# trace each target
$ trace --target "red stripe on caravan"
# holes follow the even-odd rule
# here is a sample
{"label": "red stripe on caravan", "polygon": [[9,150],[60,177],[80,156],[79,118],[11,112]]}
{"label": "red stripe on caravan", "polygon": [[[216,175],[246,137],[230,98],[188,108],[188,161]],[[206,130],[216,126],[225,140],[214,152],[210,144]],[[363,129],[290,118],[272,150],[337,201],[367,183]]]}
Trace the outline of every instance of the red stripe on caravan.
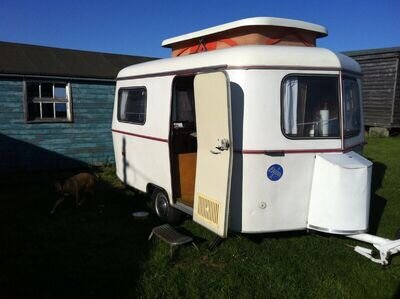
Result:
{"label": "red stripe on caravan", "polygon": [[287,154],[291,154],[310,153],[322,153],[337,152],[341,152],[344,150],[340,149],[312,149],[308,150],[248,150],[238,151],[244,154],[280,154],[278,153]]}
{"label": "red stripe on caravan", "polygon": [[157,141],[162,142],[168,143],[168,139],[164,139],[156,137],[149,136],[145,135],[136,134],[128,132],[112,129],[112,132],[114,132],[122,134],[136,137],[141,138]]}
{"label": "red stripe on caravan", "polygon": [[236,153],[249,154],[291,154],[312,153],[327,153],[342,152],[346,152],[350,151],[358,146],[366,144],[366,142],[362,142],[354,145],[350,147],[343,149],[339,148],[335,149],[312,149],[284,150],[235,150]]}

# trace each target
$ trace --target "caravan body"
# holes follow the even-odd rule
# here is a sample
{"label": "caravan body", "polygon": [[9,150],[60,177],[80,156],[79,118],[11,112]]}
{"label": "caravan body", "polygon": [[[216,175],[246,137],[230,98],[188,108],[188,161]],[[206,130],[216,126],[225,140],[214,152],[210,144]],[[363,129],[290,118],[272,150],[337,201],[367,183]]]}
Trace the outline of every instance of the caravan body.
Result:
{"label": "caravan body", "polygon": [[[125,68],[118,74],[112,129],[118,177],[127,184],[145,192],[163,191],[170,206],[192,215],[195,221],[222,236],[226,236],[227,230],[250,233],[255,233],[311,229],[345,235],[365,232],[368,227],[371,163],[359,155],[364,141],[360,89],[360,67],[354,60],[326,49],[283,42],[279,45],[244,44],[209,52],[206,44],[198,45],[204,52],[191,55],[179,55],[190,50],[190,45],[183,47],[180,43],[211,32],[170,39],[166,44],[179,44],[174,57],[145,63]],[[326,34],[326,30],[320,26],[302,22],[279,20],[279,26],[293,26],[318,37]],[[273,22],[270,18],[256,18],[246,22]]]}

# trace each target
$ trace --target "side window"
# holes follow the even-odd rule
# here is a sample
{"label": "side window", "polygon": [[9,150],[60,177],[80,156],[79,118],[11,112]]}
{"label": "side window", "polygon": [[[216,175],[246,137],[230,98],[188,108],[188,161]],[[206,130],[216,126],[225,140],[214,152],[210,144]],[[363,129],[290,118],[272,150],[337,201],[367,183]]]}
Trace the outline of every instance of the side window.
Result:
{"label": "side window", "polygon": [[126,89],[123,88],[119,90],[118,99],[118,121],[132,123],[141,125],[145,123],[146,119],[147,91],[145,87],[139,87]]}
{"label": "side window", "polygon": [[349,137],[356,136],[360,133],[361,129],[361,112],[360,97],[359,86],[355,78],[344,78],[343,83],[343,88],[344,110],[344,125],[345,137]]}
{"label": "side window", "polygon": [[25,81],[25,88],[26,110],[26,117],[27,121],[38,122],[63,122],[72,120],[72,112],[70,90],[70,84],[66,83],[56,83],[32,81]]}
{"label": "side window", "polygon": [[338,78],[330,76],[318,76],[292,75],[285,78],[282,83],[282,128],[284,135],[290,138],[336,138],[340,137],[339,96],[338,91]]}

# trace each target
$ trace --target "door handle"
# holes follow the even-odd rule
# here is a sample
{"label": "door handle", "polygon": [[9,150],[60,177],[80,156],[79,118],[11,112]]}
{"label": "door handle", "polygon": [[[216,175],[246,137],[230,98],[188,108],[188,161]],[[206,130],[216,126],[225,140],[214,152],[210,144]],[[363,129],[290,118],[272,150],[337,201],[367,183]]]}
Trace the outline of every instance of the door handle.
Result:
{"label": "door handle", "polygon": [[228,139],[224,138],[220,140],[220,145],[214,147],[219,151],[212,149],[209,151],[213,154],[219,154],[223,151],[228,150],[230,146],[229,141]]}
{"label": "door handle", "polygon": [[221,151],[217,151],[213,149],[211,149],[210,152],[211,153],[216,155],[221,154]]}

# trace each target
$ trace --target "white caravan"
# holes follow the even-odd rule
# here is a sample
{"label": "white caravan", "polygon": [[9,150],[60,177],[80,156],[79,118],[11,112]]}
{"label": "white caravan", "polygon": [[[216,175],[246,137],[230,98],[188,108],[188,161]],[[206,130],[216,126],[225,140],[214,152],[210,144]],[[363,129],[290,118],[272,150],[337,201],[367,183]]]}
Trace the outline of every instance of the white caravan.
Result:
{"label": "white caravan", "polygon": [[[311,230],[342,235],[373,244],[381,255],[374,259],[371,250],[357,246],[355,250],[373,261],[386,264],[390,255],[400,251],[400,240],[392,241],[367,234],[368,225],[372,163],[360,155],[364,139],[363,121],[360,82],[361,73],[359,65],[349,57],[316,47],[308,40],[306,46],[293,43],[293,38],[282,39],[280,44],[273,35],[264,34],[271,42],[251,44],[226,42],[221,32],[239,31],[244,28],[273,28],[294,29],[317,38],[327,35],[325,27],[299,21],[273,18],[252,18],[215,27],[164,41],[163,45],[175,49],[175,57],[148,62],[127,67],[118,73],[112,128],[117,176],[128,185],[153,195],[156,213],[162,218],[173,221],[182,212],[192,215],[194,221],[225,238],[228,230],[246,233],[259,233],[298,230]],[[211,51],[203,39],[214,35],[229,46],[219,46],[214,38]],[[195,40],[200,51],[192,51],[189,41]]]}

